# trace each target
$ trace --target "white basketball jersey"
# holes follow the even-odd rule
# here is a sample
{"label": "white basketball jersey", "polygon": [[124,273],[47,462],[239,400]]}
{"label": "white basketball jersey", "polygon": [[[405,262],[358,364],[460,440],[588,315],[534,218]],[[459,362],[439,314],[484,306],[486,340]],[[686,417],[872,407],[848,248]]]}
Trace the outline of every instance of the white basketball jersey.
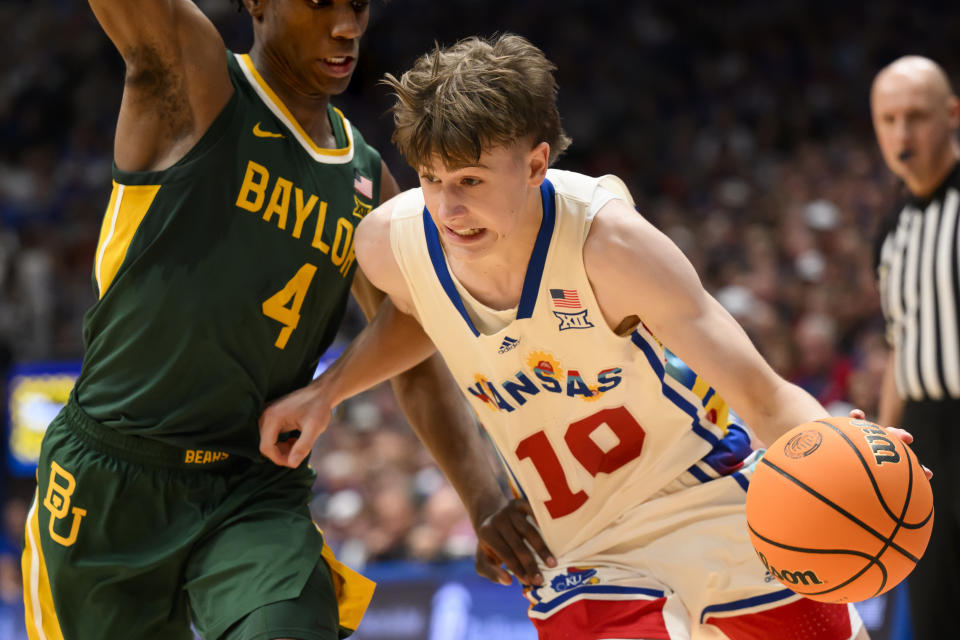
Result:
{"label": "white basketball jersey", "polygon": [[[630,335],[618,336],[605,323],[585,272],[582,249],[595,213],[613,196],[633,204],[625,185],[615,176],[596,178],[551,169],[541,188],[543,221],[527,267],[519,307],[506,313],[491,310],[471,296],[455,278],[445,258],[436,227],[426,209],[420,188],[406,192],[396,204],[391,225],[392,247],[421,320],[499,452],[513,482],[530,501],[547,544],[563,565],[614,550],[618,542],[628,539],[635,509],[688,471],[702,482],[724,473],[709,457],[729,449],[722,440],[726,431],[710,407],[713,390],[665,374],[667,364],[663,348],[641,323]],[[734,470],[743,456],[739,454],[726,471]]]}

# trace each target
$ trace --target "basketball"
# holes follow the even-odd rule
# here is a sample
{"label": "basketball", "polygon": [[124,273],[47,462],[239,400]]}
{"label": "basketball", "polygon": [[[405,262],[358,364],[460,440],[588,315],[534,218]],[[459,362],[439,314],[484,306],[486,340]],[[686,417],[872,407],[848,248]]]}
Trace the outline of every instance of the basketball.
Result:
{"label": "basketball", "polygon": [[747,495],[746,513],[750,539],[761,561],[775,578],[794,591],[816,601],[842,603],[863,601],[893,588],[909,574],[927,547],[933,522],[932,490],[914,453],[902,441],[874,423],[857,419],[833,417],[801,424],[775,441],[757,464]]}

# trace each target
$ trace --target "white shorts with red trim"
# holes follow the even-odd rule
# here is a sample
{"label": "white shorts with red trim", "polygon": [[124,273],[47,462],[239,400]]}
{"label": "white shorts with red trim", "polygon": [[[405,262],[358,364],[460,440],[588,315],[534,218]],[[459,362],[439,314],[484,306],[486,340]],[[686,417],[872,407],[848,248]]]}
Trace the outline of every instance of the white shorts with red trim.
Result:
{"label": "white shorts with red trim", "polygon": [[740,478],[724,477],[658,497],[623,515],[632,522],[630,539],[594,541],[558,558],[562,564],[555,569],[541,568],[545,585],[525,591],[531,604],[528,613],[543,640],[810,640],[851,640],[863,625],[853,605],[819,603],[803,598],[784,587],[768,573],[749,542],[744,511],[746,481],[752,473],[748,470]]}

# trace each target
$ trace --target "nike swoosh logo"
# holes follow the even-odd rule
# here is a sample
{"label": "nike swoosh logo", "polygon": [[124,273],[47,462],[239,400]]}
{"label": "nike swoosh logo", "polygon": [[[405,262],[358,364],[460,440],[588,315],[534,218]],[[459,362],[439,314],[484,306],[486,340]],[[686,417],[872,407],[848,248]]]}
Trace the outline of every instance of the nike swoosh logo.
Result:
{"label": "nike swoosh logo", "polygon": [[254,125],[252,132],[255,136],[263,138],[285,138],[284,134],[266,131],[260,128],[260,121]]}

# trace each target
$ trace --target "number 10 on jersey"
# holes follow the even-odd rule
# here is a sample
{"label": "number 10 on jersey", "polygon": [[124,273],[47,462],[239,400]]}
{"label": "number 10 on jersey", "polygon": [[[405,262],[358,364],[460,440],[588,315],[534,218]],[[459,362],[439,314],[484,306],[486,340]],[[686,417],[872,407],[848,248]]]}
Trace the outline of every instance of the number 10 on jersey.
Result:
{"label": "number 10 on jersey", "polygon": [[[595,477],[600,473],[612,473],[641,455],[646,432],[628,410],[621,406],[604,409],[568,425],[564,434],[564,440],[569,450],[583,468]],[[529,458],[551,497],[544,504],[551,516],[556,519],[572,513],[581,507],[590,496],[583,490],[574,493],[569,485],[561,462],[545,432],[541,430],[529,436],[520,442],[515,451],[520,461]],[[606,425],[618,439],[617,444],[606,450],[600,447],[591,436],[601,425]]]}

